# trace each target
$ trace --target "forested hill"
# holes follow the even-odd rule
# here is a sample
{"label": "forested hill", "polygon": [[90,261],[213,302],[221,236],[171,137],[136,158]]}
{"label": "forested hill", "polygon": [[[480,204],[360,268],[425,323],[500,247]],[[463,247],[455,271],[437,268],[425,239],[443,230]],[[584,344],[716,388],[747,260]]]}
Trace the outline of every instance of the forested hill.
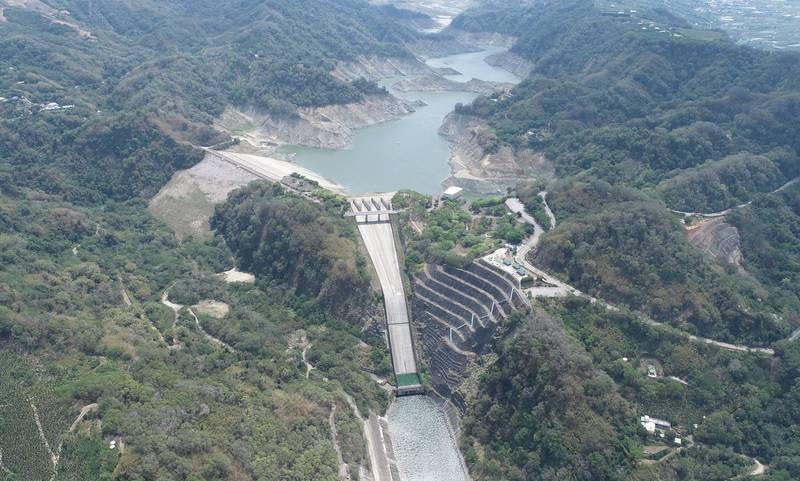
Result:
{"label": "forested hill", "polygon": [[[492,137],[484,145],[490,151],[501,143],[545,153],[563,181],[549,187],[553,209],[560,220],[557,228],[544,237],[535,260],[583,290],[611,302],[627,306],[696,334],[734,341],[769,344],[795,329],[800,297],[790,281],[798,271],[789,263],[790,274],[778,279],[765,273],[757,250],[743,250],[739,264],[712,259],[690,242],[684,227],[668,209],[711,213],[754,200],[800,175],[800,122],[800,54],[773,53],[737,46],[723,34],[693,29],[666,10],[610,10],[600,1],[576,0],[565,2],[541,2],[529,7],[486,7],[458,17],[453,24],[467,30],[497,30],[519,38],[512,50],[532,63],[533,73],[508,95],[478,100],[458,111],[482,118],[491,127]],[[745,223],[738,234],[750,239],[756,236]],[[793,246],[784,244],[777,248],[791,258]]]}
{"label": "forested hill", "polygon": [[[749,199],[753,193],[771,190],[800,173],[796,152],[800,149],[800,124],[795,120],[800,112],[800,55],[792,53],[769,53],[736,45],[721,33],[688,29],[679,19],[663,11],[611,13],[587,0],[565,2],[540,2],[535,6],[477,11],[457,18],[453,25],[467,30],[497,30],[520,38],[512,50],[535,65],[530,77],[513,90],[513,96],[495,101],[480,99],[460,112],[486,118],[494,130],[495,141],[546,152],[561,176],[588,171],[613,183],[622,182],[640,188],[654,188],[674,209],[703,211]],[[734,163],[747,177],[729,175]]]}
{"label": "forested hill", "polygon": [[292,115],[297,107],[356,102],[376,87],[367,81],[341,82],[329,74],[337,62],[364,54],[409,55],[403,46],[416,35],[383,14],[383,10],[358,0],[251,1],[169,0],[51,1],[47,4],[37,1],[0,3],[3,12],[0,30],[0,180],[51,192],[81,202],[154,195],[176,169],[186,168],[198,160],[198,153],[174,141],[210,146],[226,139],[211,126],[227,105],[257,108],[280,115]]}
{"label": "forested hill", "polygon": [[[328,74],[336,62],[364,54],[407,55],[402,45],[412,35],[365,2],[354,0],[101,0],[0,0],[0,465],[0,480],[265,480],[332,481],[340,479],[332,432],[352,473],[364,462],[361,426],[343,393],[347,392],[363,411],[385,409],[387,395],[367,374],[389,375],[390,361],[380,338],[361,331],[379,307],[365,288],[357,310],[332,302],[355,282],[367,283],[363,260],[356,251],[352,230],[342,229],[341,212],[261,186],[240,194],[228,209],[240,227],[249,221],[281,231],[303,236],[300,250],[272,250],[256,256],[258,283],[226,282],[217,274],[234,267],[234,254],[221,238],[205,242],[187,238],[179,244],[173,232],[149,215],[146,203],[176,172],[200,161],[204,152],[194,146],[224,141],[211,126],[228,103],[289,115],[298,107],[357,101],[375,87],[367,82],[342,83]],[[260,264],[290,265],[314,284],[269,283],[270,272]],[[259,216],[245,219],[246,206],[257,205]],[[286,220],[292,210],[308,213],[303,219]]]}
{"label": "forested hill", "polygon": [[[288,2],[274,0],[215,2],[208,0],[127,1],[87,2],[65,0],[50,3],[58,10],[70,12],[45,15],[35,8],[5,7],[2,34],[3,88],[12,88],[26,94],[33,101],[56,101],[63,104],[85,103],[98,108],[152,108],[164,113],[218,113],[226,102],[267,107],[285,102],[293,105],[308,106],[352,101],[361,95],[356,87],[338,82],[328,74],[338,60],[350,59],[360,54],[409,55],[401,45],[415,35],[381,14],[381,10],[358,0],[304,0]],[[81,36],[78,30],[91,33],[91,37]],[[15,85],[24,80],[28,86]]]}

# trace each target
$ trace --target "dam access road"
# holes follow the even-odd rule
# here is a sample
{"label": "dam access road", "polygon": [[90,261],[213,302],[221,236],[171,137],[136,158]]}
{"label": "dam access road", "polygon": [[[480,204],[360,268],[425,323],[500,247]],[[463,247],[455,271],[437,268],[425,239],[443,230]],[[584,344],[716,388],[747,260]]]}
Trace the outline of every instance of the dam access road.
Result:
{"label": "dam access road", "polygon": [[390,219],[392,194],[380,194],[369,196],[350,198],[351,214],[356,220],[358,228],[378,276],[383,294],[386,313],[388,338],[397,385],[396,391],[398,395],[415,394],[423,393],[414,347],[414,343],[403,282],[398,259],[392,226]]}

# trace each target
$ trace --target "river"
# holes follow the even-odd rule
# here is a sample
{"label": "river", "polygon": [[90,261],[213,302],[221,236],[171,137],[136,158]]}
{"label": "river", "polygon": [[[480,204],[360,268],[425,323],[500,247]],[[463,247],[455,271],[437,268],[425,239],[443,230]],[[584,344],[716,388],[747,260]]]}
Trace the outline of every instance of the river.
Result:
{"label": "river", "polygon": [[[409,100],[421,100],[426,104],[411,114],[395,120],[355,131],[350,147],[344,151],[297,146],[285,146],[280,149],[284,153],[294,154],[294,162],[342,186],[351,194],[394,191],[401,189],[412,189],[425,194],[441,193],[442,183],[449,175],[450,143],[438,134],[438,130],[447,114],[451,112],[456,104],[470,102],[478,95],[470,92],[399,92],[391,87],[398,79],[386,79],[382,84],[395,96]],[[402,481],[470,481],[444,411],[427,396],[400,397],[394,401],[388,412],[389,429],[400,475]],[[473,78],[491,81],[516,83],[521,79],[506,71],[489,65],[483,60],[489,55],[503,51],[500,47],[488,47],[482,51],[466,53],[428,60],[428,65],[435,68],[452,68],[460,73],[447,77],[456,82],[465,82]]]}
{"label": "river", "polygon": [[[478,95],[470,92],[397,92],[391,85],[399,79],[388,79],[381,83],[394,95],[403,99],[423,101],[426,105],[417,108],[415,112],[396,120],[360,129],[355,132],[350,147],[344,150],[324,149],[300,146],[283,146],[280,152],[294,154],[294,162],[315,172],[343,186],[351,195],[375,192],[389,192],[401,189],[411,189],[431,195],[441,192],[441,182],[449,176],[450,143],[438,134],[438,130],[447,114],[452,111],[456,103],[469,103]],[[519,82],[519,78],[507,71],[488,65],[483,59],[489,55],[504,51],[502,47],[488,47],[484,50],[428,60],[428,64],[433,67],[449,67],[459,71],[459,75],[448,76],[452,81],[463,82],[475,77],[483,80],[503,82]]]}
{"label": "river", "polygon": [[388,412],[388,417],[394,450],[400,475],[402,481],[466,481],[470,479],[463,464],[453,434],[448,426],[445,413],[429,398],[422,396],[396,398]]}

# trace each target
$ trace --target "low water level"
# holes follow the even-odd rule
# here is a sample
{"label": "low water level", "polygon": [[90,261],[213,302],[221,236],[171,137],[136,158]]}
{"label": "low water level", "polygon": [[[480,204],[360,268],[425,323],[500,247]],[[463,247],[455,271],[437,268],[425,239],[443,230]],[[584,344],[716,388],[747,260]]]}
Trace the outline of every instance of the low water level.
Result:
{"label": "low water level", "polygon": [[445,414],[431,399],[423,396],[397,398],[389,409],[388,416],[392,441],[399,470],[402,481],[468,481],[469,477],[461,461],[455,441],[448,426]]}
{"label": "low water level", "polygon": [[[400,119],[361,129],[355,132],[350,147],[344,151],[297,146],[285,146],[281,151],[295,154],[295,162],[343,186],[352,194],[395,191],[401,189],[411,189],[428,194],[438,194],[441,190],[441,183],[450,173],[448,162],[450,153],[450,144],[438,134],[438,130],[447,114],[452,111],[456,103],[470,103],[477,95],[469,92],[396,92],[388,86],[393,95],[410,100],[422,100],[427,106],[418,107],[415,112]],[[433,59],[428,62],[432,67],[449,67],[459,71],[460,75],[448,76],[453,80],[461,82],[475,77],[484,80],[516,83],[519,79],[509,72],[486,64],[483,59],[489,55],[503,51],[502,47],[492,47],[482,51]]]}
{"label": "low water level", "polygon": [[474,78],[484,80],[500,82],[517,83],[521,79],[512,73],[502,69],[491,66],[484,61],[487,56],[506,51],[501,47],[489,47],[480,51],[457,54],[445,57],[431,59],[427,61],[428,65],[435,68],[451,68],[459,72],[459,75],[446,76],[450,79],[459,82],[465,82]]}

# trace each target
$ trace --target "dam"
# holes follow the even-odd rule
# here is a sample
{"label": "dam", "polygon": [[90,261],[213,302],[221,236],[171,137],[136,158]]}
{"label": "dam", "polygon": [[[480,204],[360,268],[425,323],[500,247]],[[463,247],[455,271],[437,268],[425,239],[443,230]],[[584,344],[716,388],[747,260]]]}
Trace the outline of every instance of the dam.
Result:
{"label": "dam", "polygon": [[347,214],[355,218],[361,236],[377,273],[383,295],[386,313],[387,325],[386,329],[396,381],[396,395],[420,394],[424,392],[419,374],[418,364],[414,347],[413,333],[403,283],[390,216],[394,212],[391,207],[391,194],[382,194],[373,196],[350,198],[351,211]]}

